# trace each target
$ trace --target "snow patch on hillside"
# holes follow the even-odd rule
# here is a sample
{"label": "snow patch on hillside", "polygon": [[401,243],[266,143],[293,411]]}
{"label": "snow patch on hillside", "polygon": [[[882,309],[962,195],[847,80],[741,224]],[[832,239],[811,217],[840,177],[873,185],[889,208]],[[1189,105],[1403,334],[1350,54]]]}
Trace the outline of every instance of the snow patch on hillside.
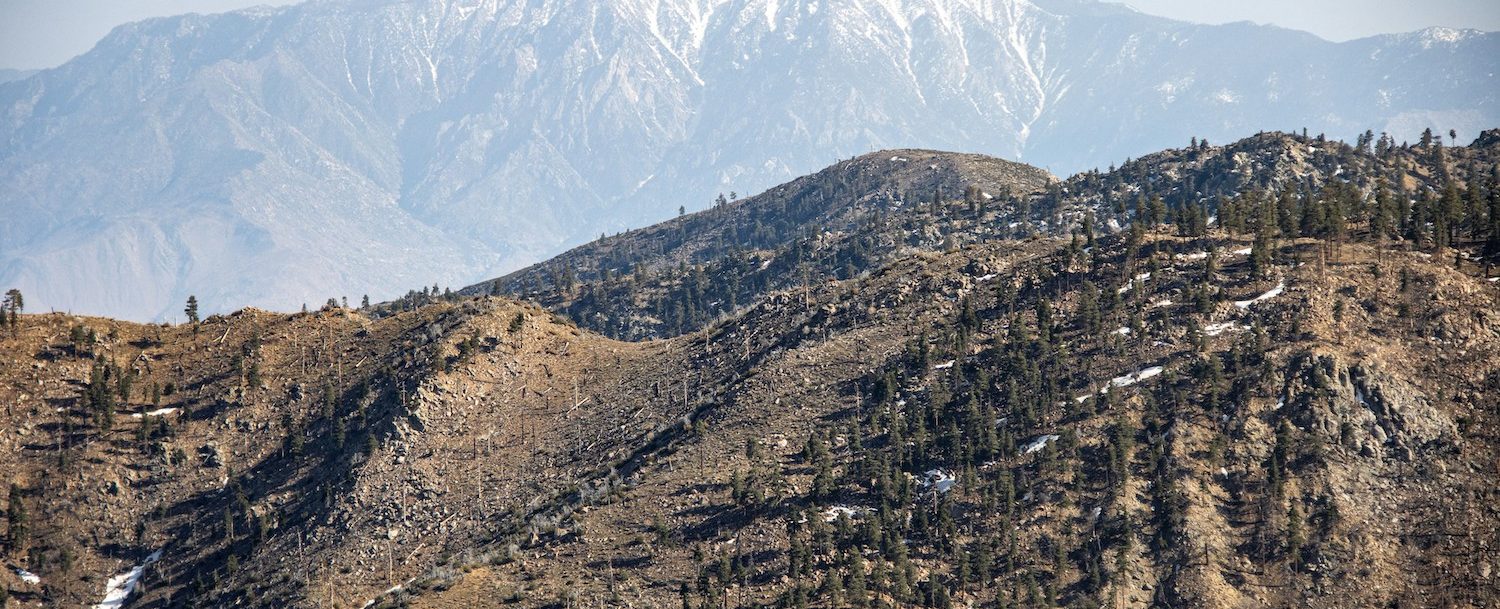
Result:
{"label": "snow patch on hillside", "polygon": [[1023,446],[1021,450],[1023,454],[1031,454],[1042,450],[1049,443],[1058,439],[1060,436],[1053,434],[1047,434],[1034,439]]}
{"label": "snow patch on hillside", "polygon": [[931,488],[940,493],[948,493],[956,484],[956,480],[952,474],[946,471],[939,469],[933,469],[924,473],[923,481],[923,486]]}
{"label": "snow patch on hillside", "polygon": [[[167,407],[154,410],[144,413],[146,416],[159,417],[177,412],[180,408],[172,407]],[[143,417],[142,413],[132,413],[128,416],[135,419],[139,419]]]}
{"label": "snow patch on hillside", "polygon": [[162,555],[162,550],[157,550],[151,554],[140,564],[123,573],[112,577],[107,581],[104,599],[95,605],[93,609],[119,609],[124,606],[130,595],[138,584],[146,568],[158,561]]}
{"label": "snow patch on hillside", "polygon": [[1238,301],[1234,303],[1236,307],[1243,309],[1248,309],[1253,305],[1276,297],[1280,295],[1285,291],[1286,285],[1284,280],[1279,282],[1277,286],[1270,290],[1258,296],[1248,300]]}

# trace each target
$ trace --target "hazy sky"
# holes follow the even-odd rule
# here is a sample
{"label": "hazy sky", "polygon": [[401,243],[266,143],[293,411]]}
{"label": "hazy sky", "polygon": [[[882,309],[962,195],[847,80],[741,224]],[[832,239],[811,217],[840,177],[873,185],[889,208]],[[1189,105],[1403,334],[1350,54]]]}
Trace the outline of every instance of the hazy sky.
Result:
{"label": "hazy sky", "polygon": [[[1500,30],[1500,0],[1130,0],[1126,3],[1148,13],[1196,22],[1213,23],[1248,20],[1310,31],[1331,40],[1343,40],[1382,33],[1409,31],[1435,25],[1481,29],[1491,31]],[[0,68],[50,68],[88,50],[114,26],[143,18],[192,12],[215,12],[266,4],[292,4],[290,0],[0,0]]]}
{"label": "hazy sky", "polygon": [[1435,26],[1478,29],[1488,31],[1500,31],[1500,0],[1125,0],[1124,3],[1144,12],[1189,21],[1214,24],[1238,21],[1252,21],[1308,31],[1330,40],[1341,41],[1378,34],[1404,32]]}

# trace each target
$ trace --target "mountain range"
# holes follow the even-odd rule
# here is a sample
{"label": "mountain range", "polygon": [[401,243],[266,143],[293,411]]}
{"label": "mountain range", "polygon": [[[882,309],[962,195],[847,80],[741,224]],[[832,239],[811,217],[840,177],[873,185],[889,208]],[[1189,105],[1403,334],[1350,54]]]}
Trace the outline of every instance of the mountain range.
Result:
{"label": "mountain range", "polygon": [[1073,0],[500,0],[327,1],[278,8],[155,19],[119,27],[89,52],[59,67],[0,84],[0,285],[21,287],[34,309],[70,310],[144,320],[178,318],[183,299],[194,293],[207,312],[252,305],[287,310],[336,296],[390,298],[418,285],[462,285],[503,274],[593,238],[707,206],[720,193],[753,193],[841,159],[888,147],[925,147],[979,152],[1027,162],[1060,175],[1111,164],[1196,137],[1225,142],[1266,128],[1301,129],[1349,138],[1369,129],[1412,140],[1426,127],[1467,138],[1500,121],[1500,35],[1440,28],[1333,44],[1302,32],[1242,23],[1208,27],[1149,16],[1119,5]]}

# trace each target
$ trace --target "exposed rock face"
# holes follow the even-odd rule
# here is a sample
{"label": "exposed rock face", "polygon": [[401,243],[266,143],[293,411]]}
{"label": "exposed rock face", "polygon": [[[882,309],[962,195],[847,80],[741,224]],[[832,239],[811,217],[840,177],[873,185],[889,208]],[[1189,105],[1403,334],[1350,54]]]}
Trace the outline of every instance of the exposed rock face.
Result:
{"label": "exposed rock face", "polygon": [[1330,355],[1303,358],[1298,369],[1291,372],[1281,398],[1290,408],[1293,419],[1302,429],[1316,433],[1365,457],[1387,457],[1409,462],[1419,453],[1440,453],[1457,448],[1460,436],[1454,422],[1439,409],[1433,407],[1431,399],[1420,391],[1367,364],[1347,364]]}
{"label": "exposed rock face", "polygon": [[1474,141],[1473,145],[1477,147],[1492,147],[1500,145],[1500,129],[1487,129],[1480,134],[1478,138]]}
{"label": "exposed rock face", "polygon": [[223,466],[222,458],[219,447],[215,443],[210,443],[199,447],[197,452],[202,466],[209,468],[219,468]]}

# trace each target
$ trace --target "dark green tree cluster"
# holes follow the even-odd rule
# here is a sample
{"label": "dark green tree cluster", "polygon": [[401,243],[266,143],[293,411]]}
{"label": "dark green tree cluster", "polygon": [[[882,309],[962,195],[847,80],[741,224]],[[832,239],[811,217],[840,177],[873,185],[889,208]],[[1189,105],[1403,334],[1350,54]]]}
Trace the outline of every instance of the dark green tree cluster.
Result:
{"label": "dark green tree cluster", "polygon": [[95,359],[90,371],[89,382],[80,399],[81,405],[85,411],[89,413],[96,428],[103,432],[112,431],[118,406],[129,401],[137,374],[133,370],[123,369],[101,355]]}

